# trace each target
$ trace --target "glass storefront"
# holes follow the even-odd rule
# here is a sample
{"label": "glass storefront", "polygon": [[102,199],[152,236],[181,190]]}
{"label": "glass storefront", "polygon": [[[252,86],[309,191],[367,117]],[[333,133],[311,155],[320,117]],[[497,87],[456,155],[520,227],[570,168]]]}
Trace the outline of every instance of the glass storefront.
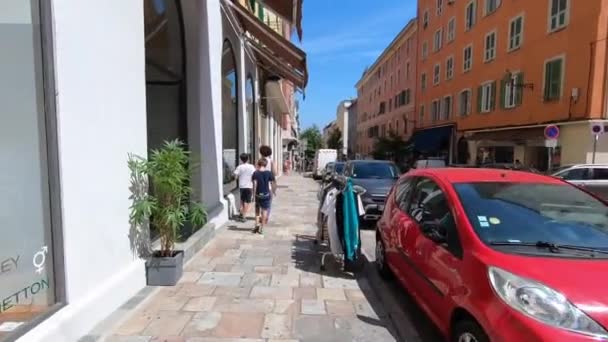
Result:
{"label": "glass storefront", "polygon": [[239,156],[238,146],[239,142],[238,137],[238,86],[237,82],[238,78],[236,66],[236,58],[230,42],[226,40],[223,45],[222,58],[222,132],[223,177],[222,175],[224,196],[236,189],[236,180],[232,173],[238,164],[238,154]]}
{"label": "glass storefront", "polygon": [[0,281],[0,342],[16,333],[20,333],[44,314],[49,312],[60,299],[55,273],[52,228],[56,218],[51,213],[51,185],[56,186],[55,179],[49,175],[49,151],[54,151],[47,143],[47,126],[50,118],[45,101],[46,77],[44,66],[40,0],[5,0],[0,2],[0,43],[2,47],[0,55],[0,151],[0,163],[2,167],[0,174]]}
{"label": "glass storefront", "polygon": [[254,85],[253,78],[249,76],[246,83],[246,99],[247,121],[249,128],[247,132],[248,150],[246,151],[250,156],[252,164],[256,162],[252,159],[256,157],[255,152],[256,141],[255,140],[255,130],[256,124],[255,120],[256,116],[255,106]]}

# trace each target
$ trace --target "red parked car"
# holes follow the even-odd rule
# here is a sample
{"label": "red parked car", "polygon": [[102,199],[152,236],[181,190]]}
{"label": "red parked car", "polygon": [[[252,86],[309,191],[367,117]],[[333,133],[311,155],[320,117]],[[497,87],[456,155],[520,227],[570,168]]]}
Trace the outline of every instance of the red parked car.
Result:
{"label": "red parked car", "polygon": [[415,170],[404,175],[393,187],[377,229],[376,264],[382,276],[395,276],[445,335],[453,341],[588,341],[608,339],[608,204],[592,195],[559,179],[541,175],[515,171],[486,169],[460,169],[447,168]]}

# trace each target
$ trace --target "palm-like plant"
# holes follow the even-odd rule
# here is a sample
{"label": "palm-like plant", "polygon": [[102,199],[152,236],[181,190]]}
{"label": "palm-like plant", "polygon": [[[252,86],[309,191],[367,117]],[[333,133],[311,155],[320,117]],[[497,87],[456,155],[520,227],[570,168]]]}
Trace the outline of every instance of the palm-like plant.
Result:
{"label": "palm-like plant", "polygon": [[203,226],[207,220],[207,212],[201,203],[189,201],[193,190],[189,185],[191,172],[190,163],[190,154],[180,140],[166,141],[162,148],[152,151],[149,160],[133,154],[129,154],[128,165],[133,180],[145,183],[146,177],[152,186],[150,192],[144,191],[137,194],[133,193],[130,217],[130,223],[142,226],[150,224],[159,231],[160,249],[157,256],[164,257],[170,257],[174,255],[174,247],[182,228],[186,222],[190,221],[197,229]]}

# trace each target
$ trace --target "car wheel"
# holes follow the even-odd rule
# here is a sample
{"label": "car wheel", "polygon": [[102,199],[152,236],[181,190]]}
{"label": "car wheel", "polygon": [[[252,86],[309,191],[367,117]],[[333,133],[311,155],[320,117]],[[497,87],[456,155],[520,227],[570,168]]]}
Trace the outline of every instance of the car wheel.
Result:
{"label": "car wheel", "polygon": [[383,279],[390,280],[392,277],[392,273],[388,265],[386,257],[386,250],[383,241],[378,235],[376,239],[375,258],[375,262],[378,272]]}
{"label": "car wheel", "polygon": [[465,319],[466,320],[459,321],[454,327],[451,340],[453,342],[490,342],[490,340],[485,332],[481,326],[473,320]]}

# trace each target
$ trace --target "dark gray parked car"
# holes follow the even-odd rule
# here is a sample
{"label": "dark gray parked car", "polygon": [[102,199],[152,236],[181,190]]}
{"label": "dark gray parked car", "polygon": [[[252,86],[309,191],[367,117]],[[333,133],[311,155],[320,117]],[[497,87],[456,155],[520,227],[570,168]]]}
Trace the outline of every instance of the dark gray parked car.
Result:
{"label": "dark gray parked car", "polygon": [[568,165],[562,167],[553,173],[553,176],[559,177],[577,186],[584,188],[593,193],[606,200],[608,200],[608,164],[579,164],[575,165]]}
{"label": "dark gray parked car", "polygon": [[363,188],[365,191],[362,196],[363,206],[365,210],[364,221],[368,221],[375,222],[380,218],[384,210],[386,199],[392,187],[400,175],[399,169],[393,162],[385,161],[358,160],[356,161],[348,161],[345,166],[343,178],[351,178],[354,185]]}

